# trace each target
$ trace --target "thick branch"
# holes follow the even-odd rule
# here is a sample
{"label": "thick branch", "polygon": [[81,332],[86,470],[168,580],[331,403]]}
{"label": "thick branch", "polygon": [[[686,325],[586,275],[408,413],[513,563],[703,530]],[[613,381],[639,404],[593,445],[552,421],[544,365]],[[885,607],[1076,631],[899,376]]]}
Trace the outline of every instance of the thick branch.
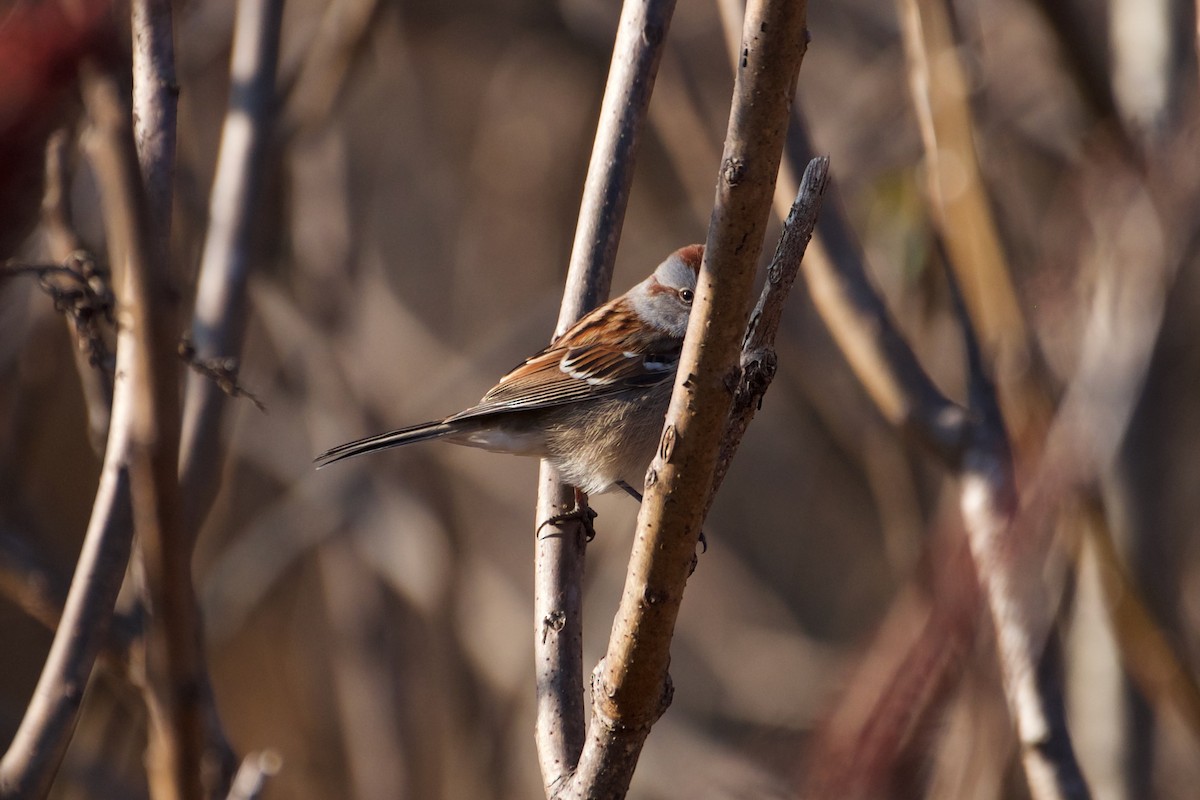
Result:
{"label": "thick branch", "polygon": [[139,162],[141,166],[149,212],[153,225],[153,242],[156,258],[164,258],[168,250],[171,226],[176,138],[176,112],[179,90],[175,74],[172,11],[171,0],[133,0],[131,10],[133,45],[133,124]]}
{"label": "thick branch", "polygon": [[[627,0],[623,7],[583,197],[566,286],[555,336],[561,335],[576,320],[607,297],[633,174],[634,162],[675,0]],[[543,463],[539,483],[535,577],[535,646],[538,706],[536,740],[545,787],[552,794],[575,768],[584,742],[582,666],[582,584],[585,542],[583,526],[569,522],[555,529],[541,528],[541,522],[572,507],[574,494],[557,479],[549,466]]]}
{"label": "thick branch", "polygon": [[115,263],[121,265],[122,298],[119,308],[120,323],[132,330],[137,358],[131,373],[135,409],[130,464],[134,519],[145,568],[150,617],[147,673],[161,711],[160,728],[153,733],[156,771],[151,780],[157,797],[199,797],[204,753],[204,716],[196,687],[203,683],[204,666],[198,633],[191,574],[190,549],[182,533],[177,475],[179,418],[178,369],[175,348],[177,326],[176,295],[168,281],[164,262],[156,261],[152,238],[153,223],[143,189],[128,108],[122,104],[112,81],[93,77],[85,85],[85,100],[95,128],[88,145],[101,190],[102,206]]}
{"label": "thick branch", "polygon": [[797,74],[806,46],[805,3],[765,1],[751,4],[743,30],[743,48],[712,219],[693,312],[659,452],[651,466],[626,583],[606,655],[593,675],[593,715],[579,769],[561,796],[622,796],[650,727],[670,702],[671,690],[667,670],[671,640],[684,586],[690,571],[739,368],[738,360],[749,311],[753,281],[768,216]]}

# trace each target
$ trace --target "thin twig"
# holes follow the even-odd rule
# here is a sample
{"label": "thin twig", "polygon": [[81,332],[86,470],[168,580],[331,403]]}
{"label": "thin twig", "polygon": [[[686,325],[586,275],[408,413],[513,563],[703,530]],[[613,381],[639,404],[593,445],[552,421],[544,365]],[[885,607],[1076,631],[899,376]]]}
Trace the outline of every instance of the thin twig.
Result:
{"label": "thin twig", "polygon": [[45,186],[42,203],[42,224],[46,234],[50,256],[56,263],[77,265],[82,279],[78,288],[87,302],[77,309],[75,302],[69,305],[68,322],[77,345],[74,352],[87,412],[90,441],[97,454],[102,454],[111,412],[112,392],[112,357],[100,323],[107,323],[108,331],[112,329],[112,293],[107,282],[107,275],[99,268],[94,257],[86,251],[74,227],[69,206],[69,179],[67,151],[70,140],[66,130],[59,130],[49,138],[46,149]]}
{"label": "thin twig", "polygon": [[[267,149],[274,123],[277,101],[275,89],[283,0],[239,0],[231,66],[230,104],[225,120],[209,208],[209,225],[201,261],[190,340],[201,363],[234,363],[230,371],[236,384],[236,366],[241,354],[247,309],[246,283],[251,263],[250,247],[264,178]],[[180,472],[189,537],[194,538],[216,495],[223,449],[219,431],[226,400],[221,386],[206,376],[190,373],[185,396]]]}
{"label": "thin twig", "polygon": [[798,273],[808,245],[813,235],[822,198],[829,181],[829,157],[812,159],[805,169],[796,198],[784,223],[784,228],[767,272],[767,279],[750,319],[741,352],[741,377],[734,396],[714,474],[710,500],[720,488],[733,457],[775,374],[777,360],[774,345],[784,305]]}
{"label": "thin twig", "polygon": [[[634,162],[675,0],[627,0],[623,6],[589,168],[555,338],[607,297],[632,179]],[[573,506],[573,492],[559,481],[550,467],[543,462],[539,484],[535,569],[535,641],[537,696],[536,740],[546,793],[554,794],[576,767],[584,741],[582,645],[582,587],[585,535],[582,524],[566,523],[547,535],[540,523]]]}
{"label": "thin twig", "polygon": [[204,359],[199,358],[189,336],[185,335],[179,342],[177,350],[180,359],[192,370],[213,383],[226,395],[231,398],[244,397],[252,402],[259,411],[265,413],[267,409],[263,402],[253,393],[242,386],[238,380],[238,364],[236,359],[230,358]]}
{"label": "thin twig", "polygon": [[593,673],[593,714],[579,768],[559,797],[623,796],[650,728],[670,703],[672,691],[667,669],[674,627],[712,485],[717,456],[739,370],[738,361],[751,305],[753,280],[770,209],[795,82],[806,45],[806,3],[765,1],[750,4],[743,30],[743,55],[738,72],[714,209],[694,307],[658,455],[650,467],[626,583],[606,655]]}
{"label": "thin twig", "polygon": [[86,378],[93,372],[102,373],[110,384],[113,370],[112,358],[103,329],[116,327],[113,312],[115,302],[105,275],[86,251],[78,250],[67,255],[61,263],[40,264],[9,261],[0,267],[0,276],[36,276],[40,287],[52,300],[56,311],[64,315],[68,321],[77,341],[76,353],[80,356],[81,377]]}

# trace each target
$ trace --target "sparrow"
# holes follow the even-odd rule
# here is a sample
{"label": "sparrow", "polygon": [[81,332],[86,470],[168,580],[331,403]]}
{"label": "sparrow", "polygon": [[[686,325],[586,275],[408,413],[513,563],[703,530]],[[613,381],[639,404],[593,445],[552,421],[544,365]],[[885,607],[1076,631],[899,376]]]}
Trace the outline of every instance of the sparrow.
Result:
{"label": "sparrow", "polygon": [[357,455],[433,439],[497,452],[546,458],[563,481],[588,495],[620,488],[641,501],[641,496],[627,481],[644,475],[656,450],[673,388],[704,249],[695,243],[677,250],[665,259],[650,276],[620,296],[586,314],[554,342],[506,374],[473,406],[448,417],[345,443],[316,457],[317,468]]}

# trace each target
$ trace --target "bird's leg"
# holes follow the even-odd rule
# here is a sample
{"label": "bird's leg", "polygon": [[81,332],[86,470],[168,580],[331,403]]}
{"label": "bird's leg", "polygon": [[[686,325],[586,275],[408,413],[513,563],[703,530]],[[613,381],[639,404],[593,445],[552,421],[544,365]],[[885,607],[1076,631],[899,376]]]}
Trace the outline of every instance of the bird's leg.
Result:
{"label": "bird's leg", "polygon": [[574,505],[569,511],[549,517],[539,528],[548,525],[560,527],[565,523],[572,521],[578,521],[582,527],[585,534],[585,541],[590,542],[594,539],[596,534],[593,522],[598,515],[595,511],[588,506],[586,495],[577,488],[573,487],[574,497]]}
{"label": "bird's leg", "polygon": [[643,500],[643,495],[631,486],[626,481],[617,481],[616,485],[636,500],[640,504]]}
{"label": "bird's leg", "polygon": [[[643,495],[631,486],[626,481],[617,481],[616,485],[636,500],[640,504],[643,500]],[[701,554],[707,552],[707,540],[703,529],[701,529],[698,541],[702,548]]]}

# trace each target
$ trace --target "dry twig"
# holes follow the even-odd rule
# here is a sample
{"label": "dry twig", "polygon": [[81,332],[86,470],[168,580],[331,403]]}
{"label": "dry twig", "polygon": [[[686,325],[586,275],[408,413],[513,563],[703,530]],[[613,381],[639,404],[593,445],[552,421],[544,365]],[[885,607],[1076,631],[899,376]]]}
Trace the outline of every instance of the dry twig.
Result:
{"label": "dry twig", "polygon": [[[105,334],[113,329],[112,308],[114,303],[106,272],[97,265],[94,256],[85,250],[73,224],[69,206],[69,180],[67,151],[70,141],[67,130],[59,130],[50,137],[46,146],[45,184],[42,203],[42,222],[51,259],[61,264],[78,267],[79,278],[77,290],[84,295],[68,304],[68,324],[77,343],[74,353],[88,414],[90,440],[94,450],[102,456],[110,417],[113,387],[112,376],[113,359]],[[76,310],[80,300],[86,300],[82,309]],[[56,298],[56,309],[61,306]]]}
{"label": "dry twig", "polygon": [[710,502],[720,488],[736,450],[754,415],[761,407],[763,397],[775,374],[777,360],[774,345],[785,302],[796,278],[817,222],[818,211],[829,180],[829,157],[820,157],[810,161],[803,174],[795,200],[784,222],[784,228],[767,272],[767,279],[750,319],[742,346],[741,359],[741,377],[734,396],[714,474]]}

